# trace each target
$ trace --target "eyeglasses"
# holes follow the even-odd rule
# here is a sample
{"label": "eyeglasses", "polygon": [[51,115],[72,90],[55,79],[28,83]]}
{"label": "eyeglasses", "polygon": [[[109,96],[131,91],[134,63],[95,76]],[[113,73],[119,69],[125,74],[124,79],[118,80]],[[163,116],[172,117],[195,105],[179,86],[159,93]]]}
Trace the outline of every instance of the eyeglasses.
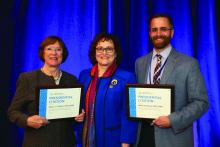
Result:
{"label": "eyeglasses", "polygon": [[153,33],[159,32],[158,31],[158,30],[163,33],[165,33],[170,30],[172,30],[172,28],[160,27],[162,28],[152,28],[149,30]]}
{"label": "eyeglasses", "polygon": [[114,49],[115,48],[108,47],[104,48],[101,47],[97,48],[96,49],[97,53],[104,53],[105,50],[106,52],[107,53],[113,53]]}

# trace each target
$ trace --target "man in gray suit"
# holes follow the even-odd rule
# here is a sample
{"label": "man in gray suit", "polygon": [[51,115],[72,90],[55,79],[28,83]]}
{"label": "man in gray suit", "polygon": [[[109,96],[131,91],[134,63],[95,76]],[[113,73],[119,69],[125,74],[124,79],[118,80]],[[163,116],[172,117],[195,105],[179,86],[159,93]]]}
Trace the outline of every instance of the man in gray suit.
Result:
{"label": "man in gray suit", "polygon": [[194,147],[193,136],[193,122],[196,120],[207,111],[209,105],[204,81],[200,72],[199,66],[197,60],[177,52],[170,43],[174,33],[173,24],[171,19],[169,16],[162,14],[152,16],[149,22],[149,35],[152,42],[154,46],[153,51],[146,55],[137,59],[135,66],[136,75],[139,83],[152,84],[168,84],[175,85],[174,112],[167,116],[161,116],[155,119],[151,122],[147,121],[142,121],[140,124],[138,137],[137,142],[138,147]]}

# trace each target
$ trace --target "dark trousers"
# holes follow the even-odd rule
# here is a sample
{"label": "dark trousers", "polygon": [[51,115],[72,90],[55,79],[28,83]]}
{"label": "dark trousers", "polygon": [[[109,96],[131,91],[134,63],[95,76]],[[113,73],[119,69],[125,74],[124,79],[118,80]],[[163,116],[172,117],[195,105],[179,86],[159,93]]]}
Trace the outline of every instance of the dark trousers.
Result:
{"label": "dark trousers", "polygon": [[143,121],[141,125],[142,126],[141,129],[140,136],[138,144],[138,147],[155,147],[155,143],[154,132],[154,126],[149,125],[152,123],[144,121]]}

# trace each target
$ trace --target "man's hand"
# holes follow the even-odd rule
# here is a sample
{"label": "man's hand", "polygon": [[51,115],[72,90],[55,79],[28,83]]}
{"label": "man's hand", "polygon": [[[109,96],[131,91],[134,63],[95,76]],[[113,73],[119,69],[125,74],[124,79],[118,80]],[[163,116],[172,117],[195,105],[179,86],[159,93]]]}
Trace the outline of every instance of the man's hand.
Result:
{"label": "man's hand", "polygon": [[168,116],[161,116],[157,118],[158,119],[153,120],[152,124],[153,122],[153,124],[159,126],[157,127],[166,128],[170,128],[171,127],[170,120]]}

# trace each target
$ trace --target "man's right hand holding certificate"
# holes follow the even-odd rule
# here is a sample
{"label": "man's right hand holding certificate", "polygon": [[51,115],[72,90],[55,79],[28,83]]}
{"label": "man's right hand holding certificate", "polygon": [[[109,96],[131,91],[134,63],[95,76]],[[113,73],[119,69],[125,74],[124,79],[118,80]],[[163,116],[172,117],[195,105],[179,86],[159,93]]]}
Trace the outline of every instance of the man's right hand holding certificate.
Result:
{"label": "man's right hand holding certificate", "polygon": [[171,127],[170,120],[168,116],[161,116],[157,118],[152,121],[151,125],[155,125],[162,128],[167,128]]}

